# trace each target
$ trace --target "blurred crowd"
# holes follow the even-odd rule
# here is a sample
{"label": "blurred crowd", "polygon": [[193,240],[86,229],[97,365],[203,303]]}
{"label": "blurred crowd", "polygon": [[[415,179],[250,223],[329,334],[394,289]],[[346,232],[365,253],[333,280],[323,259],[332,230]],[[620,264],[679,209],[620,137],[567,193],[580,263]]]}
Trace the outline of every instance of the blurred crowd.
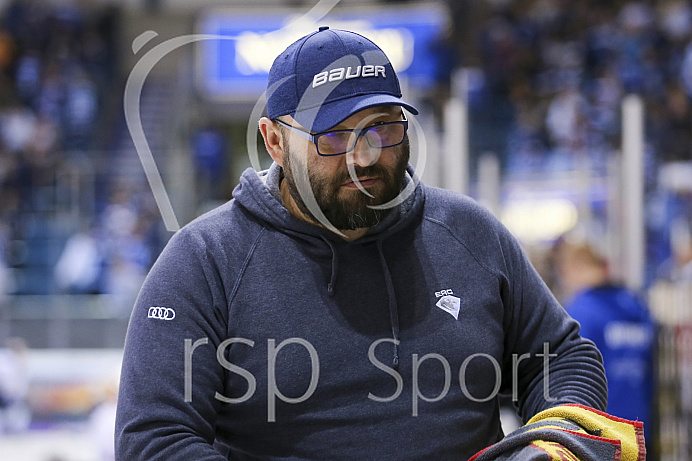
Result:
{"label": "blurred crowd", "polygon": [[93,141],[99,115],[104,100],[103,93],[109,86],[113,73],[113,30],[112,19],[107,11],[92,11],[64,2],[59,3],[31,0],[15,0],[8,3],[0,13],[0,166],[0,184],[2,188],[2,217],[24,211],[32,212],[46,206],[47,197],[41,197],[40,190],[47,186],[53,186],[54,173],[65,159],[66,152],[90,149]]}
{"label": "blurred crowd", "polygon": [[0,293],[43,294],[60,292],[75,293],[131,293],[137,290],[153,256],[147,233],[152,222],[152,204],[143,197],[141,184],[109,181],[108,156],[120,125],[121,99],[117,51],[119,13],[117,7],[84,2],[56,2],[41,0],[14,0],[4,3],[0,15]]}
{"label": "blurred crowd", "polygon": [[[497,151],[506,159],[508,172],[565,171],[587,160],[596,168],[604,168],[608,157],[620,144],[620,105],[625,94],[636,93],[645,99],[647,137],[650,159],[653,164],[692,159],[692,6],[685,0],[633,1],[597,1],[539,0],[450,3],[457,27],[456,37],[462,64],[482,69],[484,85],[472,103],[492,111],[496,120],[505,120]],[[469,24],[469,11],[476,25]]]}
{"label": "blurred crowd", "polygon": [[[662,184],[663,170],[684,175],[678,165],[692,161],[692,2],[686,0],[610,1],[528,0],[475,2],[467,0],[449,3],[456,29],[452,37],[460,65],[478,71],[471,74],[469,88],[471,152],[477,155],[486,151],[495,152],[502,161],[504,173],[512,178],[527,178],[559,172],[582,170],[603,176],[621,148],[621,113],[623,98],[630,93],[642,96],[645,112],[645,191],[647,238],[647,283],[659,278],[678,279],[692,268],[692,248],[690,234],[692,223],[692,181],[688,178],[676,184],[683,186],[674,191]],[[592,203],[592,211],[604,219],[606,211],[603,203]]]}

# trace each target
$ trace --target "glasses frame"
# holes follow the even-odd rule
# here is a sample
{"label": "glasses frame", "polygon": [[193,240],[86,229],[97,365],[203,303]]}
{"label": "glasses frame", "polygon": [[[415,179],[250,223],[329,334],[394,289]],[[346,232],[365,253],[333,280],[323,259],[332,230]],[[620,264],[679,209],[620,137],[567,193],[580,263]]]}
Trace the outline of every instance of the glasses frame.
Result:
{"label": "glasses frame", "polygon": [[[381,123],[369,126],[359,130],[334,130],[315,133],[314,134],[306,130],[290,125],[278,119],[274,119],[273,121],[287,128],[293,132],[313,143],[316,148],[317,154],[323,157],[333,157],[346,154],[354,150],[361,136],[365,135],[371,129],[383,126],[398,124],[404,126],[404,135],[400,142],[387,146],[373,146],[367,136],[365,137],[370,147],[377,148],[388,148],[397,146],[402,144],[406,138],[406,134],[408,130],[408,121],[405,114],[402,111],[403,120]],[[353,144],[345,152],[333,154],[324,154],[320,153],[318,143],[319,137],[341,132],[347,132],[356,134]]]}

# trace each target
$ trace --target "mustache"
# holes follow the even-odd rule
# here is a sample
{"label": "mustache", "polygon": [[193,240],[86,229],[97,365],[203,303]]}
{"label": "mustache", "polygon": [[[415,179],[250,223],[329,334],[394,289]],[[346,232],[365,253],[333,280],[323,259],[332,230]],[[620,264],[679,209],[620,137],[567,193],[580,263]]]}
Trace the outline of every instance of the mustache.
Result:
{"label": "mustache", "polygon": [[[388,170],[384,167],[378,164],[365,167],[354,165],[354,171],[357,178],[373,176],[377,176],[383,178],[390,176]],[[341,183],[354,179],[351,176],[348,171],[341,173],[337,181]]]}

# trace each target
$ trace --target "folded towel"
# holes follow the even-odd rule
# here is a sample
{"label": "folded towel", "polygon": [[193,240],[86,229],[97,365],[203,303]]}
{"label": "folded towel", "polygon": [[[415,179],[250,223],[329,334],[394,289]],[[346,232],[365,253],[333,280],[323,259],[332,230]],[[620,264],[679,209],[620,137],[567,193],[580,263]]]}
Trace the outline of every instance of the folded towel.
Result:
{"label": "folded towel", "polygon": [[536,415],[524,426],[508,435],[501,441],[474,455],[469,461],[554,461],[566,460],[577,461],[644,461],[646,457],[642,422],[622,419],[582,405],[568,404],[545,410]]}

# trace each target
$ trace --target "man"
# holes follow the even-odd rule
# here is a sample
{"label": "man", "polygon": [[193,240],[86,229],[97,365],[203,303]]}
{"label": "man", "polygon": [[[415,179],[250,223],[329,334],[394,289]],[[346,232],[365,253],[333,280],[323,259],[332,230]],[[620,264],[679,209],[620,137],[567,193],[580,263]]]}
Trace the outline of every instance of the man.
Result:
{"label": "man", "polygon": [[148,276],[133,310],[124,355],[116,434],[116,458],[123,460],[407,459],[414,460],[466,459],[502,438],[497,399],[499,392],[512,396],[524,421],[544,409],[572,403],[605,410],[606,386],[600,356],[593,344],[578,335],[578,326],[554,299],[508,231],[489,213],[465,197],[421,184],[409,166],[408,118],[418,110],[402,100],[398,80],[385,54],[373,43],[361,35],[322,27],[288,47],[275,61],[269,76],[266,117],[258,123],[274,165],[266,172],[245,171],[231,201],[193,222],[174,235]]}

